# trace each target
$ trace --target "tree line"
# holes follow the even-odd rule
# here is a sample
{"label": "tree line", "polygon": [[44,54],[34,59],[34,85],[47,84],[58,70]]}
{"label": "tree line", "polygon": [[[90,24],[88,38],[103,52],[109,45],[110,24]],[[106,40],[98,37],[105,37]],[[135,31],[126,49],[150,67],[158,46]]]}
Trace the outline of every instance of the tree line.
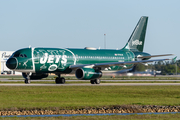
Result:
{"label": "tree line", "polygon": [[164,75],[168,75],[177,74],[175,73],[179,74],[180,72],[180,60],[175,61],[177,62],[173,61],[160,61],[152,63],[153,64],[148,64],[148,66],[146,66],[143,64],[138,64],[136,67],[136,71],[145,71],[146,69],[150,69],[154,71],[154,70],[157,71],[161,71],[161,74]]}

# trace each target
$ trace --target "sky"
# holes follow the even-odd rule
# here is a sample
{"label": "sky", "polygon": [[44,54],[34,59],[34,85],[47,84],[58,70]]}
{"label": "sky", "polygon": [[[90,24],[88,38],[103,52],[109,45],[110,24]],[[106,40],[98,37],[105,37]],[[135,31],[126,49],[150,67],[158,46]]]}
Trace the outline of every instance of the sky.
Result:
{"label": "sky", "polygon": [[0,51],[15,51],[19,49],[31,46],[32,47],[42,47],[65,48],[82,48],[87,47],[104,48],[104,34],[106,34],[106,49],[120,49],[125,46],[130,36],[141,16],[149,16],[144,48],[144,52],[150,53],[151,55],[168,54],[175,54],[180,60],[180,42],[179,38],[180,30],[180,0],[110,0],[0,0]]}

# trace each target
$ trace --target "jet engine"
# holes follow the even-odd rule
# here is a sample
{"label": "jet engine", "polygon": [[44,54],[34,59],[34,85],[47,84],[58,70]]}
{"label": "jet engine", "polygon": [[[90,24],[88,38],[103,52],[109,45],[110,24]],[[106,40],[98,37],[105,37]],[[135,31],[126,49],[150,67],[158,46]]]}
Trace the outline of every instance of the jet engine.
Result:
{"label": "jet engine", "polygon": [[75,74],[78,79],[83,80],[87,80],[96,79],[102,77],[102,72],[99,70],[91,68],[80,68],[76,70]]}

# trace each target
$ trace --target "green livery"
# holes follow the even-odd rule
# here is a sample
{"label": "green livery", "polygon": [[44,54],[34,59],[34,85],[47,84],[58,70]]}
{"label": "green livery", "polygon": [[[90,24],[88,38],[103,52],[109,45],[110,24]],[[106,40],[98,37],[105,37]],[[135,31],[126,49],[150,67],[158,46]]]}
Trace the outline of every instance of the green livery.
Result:
{"label": "green livery", "polygon": [[[60,74],[65,74],[74,73],[78,79],[85,80],[90,80],[92,84],[99,84],[100,82],[99,78],[102,76],[102,71],[110,71],[128,69],[133,68],[137,64],[163,60],[165,59],[155,60],[149,60],[152,56],[150,54],[143,52],[143,48],[145,39],[146,27],[147,27],[148,17],[143,16],[140,19],[134,30],[127,43],[121,50],[103,49],[89,48],[87,47],[83,49],[72,49],[66,48],[68,49],[58,48],[26,48],[18,50],[7,60],[6,64],[8,68],[17,71],[22,72],[22,74],[25,79],[25,83],[30,83],[30,79],[40,79],[48,76],[48,73],[53,73],[59,76],[54,80],[57,84],[61,83],[65,83],[65,79]],[[159,55],[155,56],[156,57]]]}
{"label": "green livery", "polygon": [[132,51],[136,51],[143,52],[144,43],[145,39],[146,29],[147,27],[148,17],[141,17],[141,18],[135,28],[129,39],[127,43],[123,49],[127,49]]}

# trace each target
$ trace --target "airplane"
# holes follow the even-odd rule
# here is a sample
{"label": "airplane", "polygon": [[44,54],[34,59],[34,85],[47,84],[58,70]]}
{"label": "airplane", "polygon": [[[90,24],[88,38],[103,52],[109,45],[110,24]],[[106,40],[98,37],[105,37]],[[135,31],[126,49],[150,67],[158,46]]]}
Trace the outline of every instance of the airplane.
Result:
{"label": "airplane", "polygon": [[31,80],[36,79],[40,79],[48,77],[48,73],[53,73],[58,76],[55,80],[55,84],[65,84],[65,78],[60,76],[62,74],[67,74],[74,73],[78,80],[90,80],[90,84],[100,84],[100,78],[102,77],[103,71],[114,71],[114,70],[118,71],[126,69],[127,70],[133,70],[137,64],[146,64],[150,62],[159,61],[170,60],[168,59],[164,59],[148,60],[153,57],[166,56],[172,55],[173,54],[155,55],[150,55],[149,53],[143,52],[146,30],[147,26],[148,18],[147,16],[142,16],[137,24],[128,41],[125,46],[121,49],[99,49],[88,47],[83,48],[85,49],[73,48],[74,49],[66,48],[44,48],[32,47],[20,49],[13,53],[11,57],[7,60],[6,65],[8,68],[14,71],[22,72],[22,75],[25,79],[26,84],[30,83]]}

